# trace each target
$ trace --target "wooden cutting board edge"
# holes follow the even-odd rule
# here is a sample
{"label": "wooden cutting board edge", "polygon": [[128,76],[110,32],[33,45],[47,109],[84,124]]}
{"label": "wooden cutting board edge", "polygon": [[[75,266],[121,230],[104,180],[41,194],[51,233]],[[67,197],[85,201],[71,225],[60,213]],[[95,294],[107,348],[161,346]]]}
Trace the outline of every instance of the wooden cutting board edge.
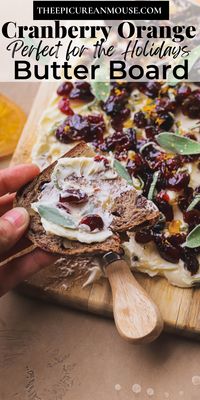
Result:
{"label": "wooden cutting board edge", "polygon": [[[171,286],[165,279],[157,277],[153,279],[145,275],[136,273],[137,278],[141,284],[152,297],[159,307],[163,316],[165,323],[165,330],[171,332],[190,337],[200,338],[200,289],[182,289]],[[82,289],[81,284],[75,286],[70,290],[61,289],[61,283],[50,287],[45,283],[49,278],[50,270],[47,268],[44,273],[44,283],[41,285],[40,274],[36,274],[33,278],[19,286],[19,290],[24,294],[51,302],[87,311],[108,317],[112,317],[112,301],[111,294],[108,282],[102,279],[100,284],[96,283],[87,288]],[[37,136],[37,130],[38,122],[51,97],[59,83],[48,83],[46,82],[41,84],[35,99],[29,116],[15,152],[11,161],[11,165],[31,162],[30,156],[31,150]]]}

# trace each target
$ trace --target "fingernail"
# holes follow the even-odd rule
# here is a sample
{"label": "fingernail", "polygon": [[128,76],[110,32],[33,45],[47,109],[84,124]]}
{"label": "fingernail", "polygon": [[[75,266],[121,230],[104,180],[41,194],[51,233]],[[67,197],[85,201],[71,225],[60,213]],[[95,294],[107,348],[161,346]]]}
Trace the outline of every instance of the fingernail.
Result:
{"label": "fingernail", "polygon": [[8,221],[12,224],[15,225],[16,228],[19,228],[24,225],[27,221],[27,217],[28,217],[27,211],[23,208],[15,208],[11,210],[4,214],[2,218]]}

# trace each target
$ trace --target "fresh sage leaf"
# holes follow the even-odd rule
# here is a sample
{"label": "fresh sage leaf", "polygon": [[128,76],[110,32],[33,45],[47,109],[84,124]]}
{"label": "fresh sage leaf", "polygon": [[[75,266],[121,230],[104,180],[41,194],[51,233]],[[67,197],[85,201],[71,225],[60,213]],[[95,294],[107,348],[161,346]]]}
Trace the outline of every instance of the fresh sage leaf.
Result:
{"label": "fresh sage leaf", "polygon": [[148,200],[153,200],[154,196],[154,194],[156,186],[160,173],[159,171],[156,171],[153,176],[153,178],[149,191],[148,196]]}
{"label": "fresh sage leaf", "polygon": [[182,136],[181,135],[169,132],[164,132],[157,135],[156,138],[157,141],[160,146],[169,151],[182,155],[191,155],[200,154],[200,143],[196,141],[186,137]]}
{"label": "fresh sage leaf", "polygon": [[126,180],[129,184],[129,185],[133,186],[133,182],[131,177],[126,169],[119,161],[115,159],[113,165],[114,168],[120,177]]}
{"label": "fresh sage leaf", "polygon": [[[179,57],[177,61],[177,65],[183,65],[184,61],[184,60],[188,60],[188,71],[189,73],[192,69],[194,65],[200,57],[200,46],[198,46],[191,50],[191,51],[188,57],[184,57],[184,59],[181,57]],[[176,84],[180,82],[180,80],[176,78],[174,78],[173,73],[174,72],[170,72],[170,73],[168,76],[168,80],[169,84],[171,87],[176,86]]]}
{"label": "fresh sage leaf", "polygon": [[46,219],[48,221],[66,228],[70,228],[72,229],[76,228],[76,225],[71,216],[66,214],[66,216],[63,215],[59,210],[59,209],[49,206],[43,205],[39,205],[38,210],[39,213],[41,217]]}
{"label": "fresh sage leaf", "polygon": [[91,84],[92,92],[98,101],[106,101],[110,93],[111,87],[109,82],[102,82],[92,81]]}
{"label": "fresh sage leaf", "polygon": [[196,195],[195,197],[187,209],[187,211],[191,211],[194,207],[195,209],[195,207],[200,201],[200,194]]}
{"label": "fresh sage leaf", "polygon": [[200,245],[200,225],[198,225],[190,232],[186,239],[186,241],[182,246],[182,247],[195,248],[199,247]]}

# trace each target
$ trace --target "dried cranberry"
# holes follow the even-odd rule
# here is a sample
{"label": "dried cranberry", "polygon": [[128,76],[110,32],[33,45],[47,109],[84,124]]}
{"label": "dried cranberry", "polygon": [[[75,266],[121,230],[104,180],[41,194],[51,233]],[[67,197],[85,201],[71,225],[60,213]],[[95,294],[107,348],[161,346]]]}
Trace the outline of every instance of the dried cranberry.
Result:
{"label": "dried cranberry", "polygon": [[177,89],[176,100],[178,104],[181,104],[192,92],[191,88],[190,87],[186,85],[183,85],[181,86]]}
{"label": "dried cranberry", "polygon": [[70,107],[70,103],[68,98],[62,97],[64,98],[61,98],[58,104],[58,108],[59,108],[61,112],[67,115],[74,115],[74,113],[72,109]]}
{"label": "dried cranberry", "polygon": [[181,108],[182,111],[184,115],[188,116],[189,118],[194,119],[200,118],[200,90],[198,89],[194,91],[183,101]]}
{"label": "dried cranberry", "polygon": [[177,156],[169,158],[165,158],[166,155],[164,153],[164,158],[162,162],[161,169],[161,173],[162,171],[163,176],[167,178],[168,175],[173,172],[179,170],[177,169],[183,166],[183,161],[181,156]]}
{"label": "dried cranberry", "polygon": [[106,101],[107,102],[102,103],[102,108],[105,112],[108,115],[114,117],[123,109],[126,104],[128,100],[128,96],[129,96],[128,92],[124,89],[113,88],[110,95]]}
{"label": "dried cranberry", "polygon": [[161,84],[158,82],[146,82],[148,83],[143,83],[139,84],[139,90],[147,96],[152,98],[156,98],[158,95],[161,88]]}
{"label": "dried cranberry", "polygon": [[[188,163],[196,161],[200,160],[199,159],[199,154],[192,154],[190,155],[186,155],[182,156],[183,162]],[[197,141],[197,137],[192,133],[188,133],[184,135],[186,137],[192,140]]]}
{"label": "dried cranberry", "polygon": [[103,117],[103,115],[99,114],[95,115],[88,115],[87,118],[88,124],[89,122],[90,131],[88,140],[89,140],[93,137],[99,139],[97,140],[102,141],[103,137],[103,133],[105,129],[105,123]]}
{"label": "dried cranberry", "polygon": [[123,149],[129,147],[129,140],[127,135],[122,133],[123,132],[115,132],[111,137],[106,139],[106,143],[108,151],[109,150],[116,150],[119,148]]}
{"label": "dried cranberry", "polygon": [[130,128],[131,129],[124,129],[120,132],[116,132],[111,136],[105,139],[104,150],[107,151],[115,151],[122,152],[125,150],[135,150],[136,148],[136,134],[134,129]]}
{"label": "dried cranberry", "polygon": [[195,162],[193,161],[198,161],[199,159],[199,155],[192,154],[194,155],[186,155],[182,156],[183,161],[186,163]]}
{"label": "dried cranberry", "polygon": [[80,204],[85,203],[88,201],[88,197],[86,193],[84,191],[77,189],[69,188],[60,194],[60,196],[59,201],[62,203],[67,203]]}
{"label": "dried cranberry", "polygon": [[173,208],[169,203],[165,196],[163,196],[163,192],[161,190],[161,192],[157,194],[155,201],[156,204],[159,209],[164,215],[166,219],[167,222],[172,221],[174,217]]}
{"label": "dried cranberry", "polygon": [[111,120],[111,125],[114,129],[118,130],[123,127],[123,123],[127,120],[130,115],[131,110],[127,108],[123,108],[125,109],[120,110],[118,114]]}
{"label": "dried cranberry", "polygon": [[140,173],[144,166],[144,160],[143,160],[141,155],[139,154],[135,154],[134,160],[132,160],[128,159],[126,167],[130,175],[135,175],[135,176]]}
{"label": "dried cranberry", "polygon": [[194,209],[190,211],[185,211],[183,214],[184,220],[189,226],[189,230],[192,230],[195,226],[200,224],[200,211],[196,209]]}
{"label": "dried cranberry", "polygon": [[182,255],[181,257],[184,262],[184,266],[191,274],[192,275],[196,275],[194,274],[198,273],[199,267],[199,263],[198,259],[197,259],[195,254],[192,250],[185,247],[185,248],[182,249]]}
{"label": "dried cranberry", "polygon": [[158,129],[157,126],[153,125],[149,125],[145,127],[145,131],[146,137],[150,139],[154,139],[155,135],[159,134],[158,133]]}
{"label": "dried cranberry", "polygon": [[149,145],[145,147],[141,150],[143,158],[145,158],[145,159],[149,166],[152,170],[158,169],[158,168],[162,162],[162,154],[164,157],[164,153],[157,148],[152,144],[150,143]]}
{"label": "dried cranberry", "polygon": [[74,88],[71,90],[69,98],[73,100],[79,100],[83,101],[88,102],[92,101],[94,98],[94,96],[91,91],[91,85],[87,82],[77,82],[74,84]]}
{"label": "dried cranberry", "polygon": [[60,141],[64,143],[68,143],[71,141],[84,139],[87,142],[92,142],[93,140],[97,140],[102,141],[103,137],[103,134],[105,130],[105,125],[103,117],[101,114],[97,115],[86,116],[82,116],[78,114],[74,114],[73,116],[68,116],[62,124],[57,128],[56,133],[56,138]]}
{"label": "dried cranberry", "polygon": [[169,196],[165,191],[161,191],[161,192],[157,194],[157,199],[160,199],[165,201],[168,202],[170,201],[170,197]]}
{"label": "dried cranberry", "polygon": [[185,191],[178,197],[178,203],[179,207],[182,212],[186,211],[190,204],[191,204],[193,197],[193,188],[189,187],[187,187],[183,190]]}
{"label": "dried cranberry", "polygon": [[187,133],[183,136],[186,137],[192,140],[197,141],[197,138],[196,137],[193,133],[189,132],[191,133]]}
{"label": "dried cranberry", "polygon": [[174,173],[176,174],[172,175],[168,178],[167,179],[165,183],[166,188],[167,188],[171,189],[175,191],[179,191],[186,188],[188,185],[190,181],[190,175],[187,173]]}
{"label": "dried cranberry", "polygon": [[200,253],[200,246],[193,249],[194,254],[199,255]]}
{"label": "dried cranberry", "polygon": [[136,242],[139,243],[144,244],[149,242],[152,241],[152,235],[150,231],[146,230],[147,231],[143,230],[145,231],[140,231],[136,232],[135,237]]}
{"label": "dried cranberry", "polygon": [[148,121],[145,114],[141,111],[140,111],[136,113],[135,112],[134,118],[134,122],[137,128],[145,128],[147,126],[148,122]]}
{"label": "dried cranberry", "polygon": [[142,151],[142,156],[149,160],[150,160],[154,161],[156,158],[162,154],[162,150],[161,152],[158,148],[157,149],[153,143],[148,143],[150,144],[146,145]]}
{"label": "dried cranberry", "polygon": [[94,158],[94,159],[95,162],[99,162],[103,161],[105,167],[109,167],[109,163],[108,159],[100,155],[96,155]]}
{"label": "dried cranberry", "polygon": [[156,99],[156,107],[155,111],[159,114],[164,114],[170,112],[175,112],[177,107],[176,102],[171,100],[167,97],[162,97],[164,98],[160,98]]}
{"label": "dried cranberry", "polygon": [[161,121],[159,124],[159,129],[162,130],[169,131],[172,127],[174,123],[174,119],[171,114],[167,113],[163,114],[160,114],[159,119],[160,117]]}
{"label": "dried cranberry", "polygon": [[90,214],[83,217],[80,222],[80,225],[85,225],[89,226],[90,230],[90,231],[94,231],[95,229],[100,230],[102,230],[104,226],[104,223],[102,219],[99,215],[94,214]]}
{"label": "dried cranberry", "polygon": [[64,82],[58,87],[57,92],[57,94],[60,96],[68,96],[69,94],[73,88],[73,84],[70,82]]}
{"label": "dried cranberry", "polygon": [[173,263],[178,263],[180,259],[181,255],[181,249],[178,245],[177,247],[172,245],[164,235],[156,235],[154,238],[155,243],[161,257],[167,261]]}
{"label": "dried cranberry", "polygon": [[175,171],[179,170],[177,169],[183,166],[182,156],[178,156],[170,158],[166,158],[166,154],[164,153],[158,157],[156,167],[159,168],[160,172],[160,180],[161,184],[160,188],[164,188],[164,189],[168,187],[168,180],[174,176]]}
{"label": "dried cranberry", "polygon": [[168,241],[174,246],[177,247],[175,246],[180,246],[182,244],[186,241],[186,234],[182,233],[178,234],[175,234],[168,237]]}
{"label": "dried cranberry", "polygon": [[115,158],[120,161],[122,161],[122,162],[127,160],[128,155],[128,151],[124,149],[125,150],[119,150],[115,151]]}

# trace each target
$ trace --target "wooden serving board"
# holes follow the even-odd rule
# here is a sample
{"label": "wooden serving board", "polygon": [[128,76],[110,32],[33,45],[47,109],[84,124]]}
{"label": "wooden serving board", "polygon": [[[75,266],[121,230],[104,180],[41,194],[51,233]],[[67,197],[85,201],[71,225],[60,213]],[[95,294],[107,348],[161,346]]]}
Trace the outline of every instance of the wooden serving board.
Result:
{"label": "wooden serving board", "polygon": [[[55,266],[51,266],[40,272],[21,285],[21,290],[26,294],[49,301],[99,314],[106,316],[112,316],[112,301],[110,288],[106,279],[102,278],[96,283],[82,289],[83,279],[77,280],[76,275],[66,279],[66,277],[63,271]],[[184,335],[200,338],[200,289],[184,289],[173,287],[163,278],[153,278],[138,273],[136,276],[140,283],[152,297],[159,307],[164,318],[166,330]],[[38,121],[43,111],[47,106],[52,94],[59,84],[56,83],[43,83],[40,87],[27,122],[12,160],[12,164],[17,164],[26,162],[30,162],[30,156],[31,150],[36,138]]]}

